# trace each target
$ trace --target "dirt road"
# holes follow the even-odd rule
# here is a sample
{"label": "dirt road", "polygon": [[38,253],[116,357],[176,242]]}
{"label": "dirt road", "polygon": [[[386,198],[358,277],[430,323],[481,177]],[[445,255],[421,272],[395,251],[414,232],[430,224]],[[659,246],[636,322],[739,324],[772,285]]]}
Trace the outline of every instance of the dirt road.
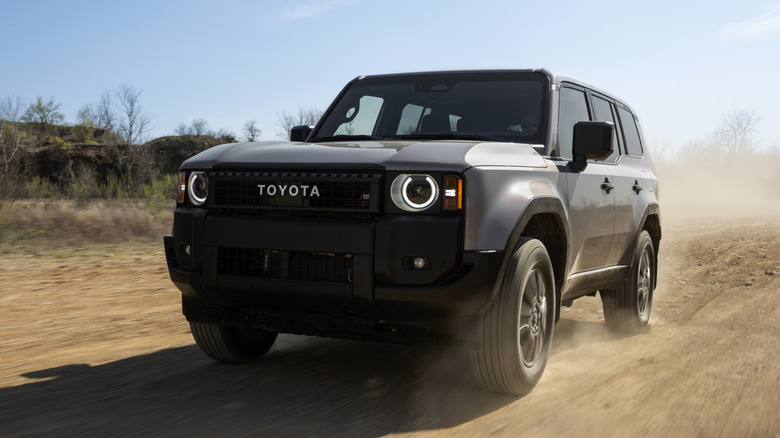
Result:
{"label": "dirt road", "polygon": [[166,276],[161,244],[110,244],[49,248],[41,244],[4,248],[0,258],[0,436],[363,436],[496,436],[780,436],[780,208],[769,211],[741,209],[730,220],[697,211],[666,216],[660,258],[661,278],[648,331],[631,337],[614,337],[604,327],[599,298],[584,298],[565,310],[556,329],[552,355],[543,379],[532,394],[522,399],[483,392],[473,383],[464,352],[426,346],[409,347],[282,335],[265,360],[252,366],[215,364],[197,350],[179,309],[179,295]]}

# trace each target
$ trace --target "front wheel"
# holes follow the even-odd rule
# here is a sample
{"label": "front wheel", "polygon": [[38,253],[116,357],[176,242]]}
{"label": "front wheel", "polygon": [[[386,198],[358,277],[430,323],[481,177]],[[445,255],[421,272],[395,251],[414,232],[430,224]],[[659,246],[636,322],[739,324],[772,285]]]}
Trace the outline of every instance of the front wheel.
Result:
{"label": "front wheel", "polygon": [[199,348],[208,356],[217,361],[231,363],[242,363],[251,362],[259,359],[266,354],[277,338],[277,333],[252,328],[225,326],[214,323],[198,322],[190,322],[191,332]]}
{"label": "front wheel", "polygon": [[531,392],[541,377],[547,362],[553,335],[556,308],[553,270],[547,250],[539,240],[525,238],[512,255],[496,298],[484,315],[483,339],[480,348],[470,352],[472,368],[479,384],[488,390],[517,395],[525,395]]}
{"label": "front wheel", "polygon": [[609,290],[604,290],[600,292],[606,324],[610,329],[626,333],[634,333],[643,327],[647,325],[652,306],[653,294],[655,284],[656,264],[654,245],[648,231],[642,231],[636,245],[628,277],[620,288]]}

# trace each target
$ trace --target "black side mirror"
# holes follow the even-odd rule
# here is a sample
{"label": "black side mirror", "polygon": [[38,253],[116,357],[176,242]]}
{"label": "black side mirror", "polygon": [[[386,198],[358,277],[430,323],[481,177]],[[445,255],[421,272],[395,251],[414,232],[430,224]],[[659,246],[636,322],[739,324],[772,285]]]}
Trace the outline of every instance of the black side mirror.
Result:
{"label": "black side mirror", "polygon": [[298,142],[302,142],[306,141],[306,140],[313,130],[313,126],[305,125],[299,125],[291,128],[290,135],[290,141]]}
{"label": "black side mirror", "polygon": [[568,164],[572,169],[578,172],[583,171],[587,166],[587,159],[603,160],[609,157],[613,151],[613,141],[614,124],[611,122],[597,121],[581,121],[574,124],[573,145],[573,160]]}

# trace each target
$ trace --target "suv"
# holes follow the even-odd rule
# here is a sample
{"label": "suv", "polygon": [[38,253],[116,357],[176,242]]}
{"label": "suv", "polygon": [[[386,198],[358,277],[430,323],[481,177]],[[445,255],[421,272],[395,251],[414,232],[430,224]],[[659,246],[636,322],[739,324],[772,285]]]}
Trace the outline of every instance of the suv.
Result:
{"label": "suv", "polygon": [[600,292],[607,326],[632,333],[647,324],[652,302],[661,229],[655,178],[635,114],[624,102],[585,83],[544,70],[503,70],[414,73],[357,77],[345,87],[315,126],[293,127],[290,141],[227,144],[208,149],[181,164],[173,233],[164,238],[169,275],[183,295],[183,310],[197,344],[206,355],[223,362],[255,361],[267,352],[279,333],[400,342],[432,341],[468,347],[476,379],[486,389],[513,394],[528,394],[543,374],[560,309],[580,297]]}

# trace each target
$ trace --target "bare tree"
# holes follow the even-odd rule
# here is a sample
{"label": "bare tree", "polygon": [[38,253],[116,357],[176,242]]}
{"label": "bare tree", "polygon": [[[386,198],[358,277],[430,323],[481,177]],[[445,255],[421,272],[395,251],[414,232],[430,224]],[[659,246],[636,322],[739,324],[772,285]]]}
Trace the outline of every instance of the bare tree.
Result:
{"label": "bare tree", "polygon": [[151,117],[144,111],[140,97],[143,92],[128,84],[124,84],[102,94],[100,103],[93,112],[93,116],[98,126],[111,133],[116,141],[109,143],[106,153],[118,172],[125,177],[135,182],[147,182],[157,171],[152,150],[148,148],[139,146],[143,141],[144,134],[150,130]]}
{"label": "bare tree", "polygon": [[[14,98],[7,96],[0,101],[0,143],[3,147],[4,158],[6,151],[5,147],[11,143],[5,138],[6,132],[6,128],[15,130],[17,129],[14,125],[20,123],[25,105],[21,97],[17,96]],[[8,131],[8,135],[12,135],[12,131]]]}
{"label": "bare tree", "polygon": [[323,115],[323,111],[314,107],[304,108],[306,107],[299,107],[297,114],[292,114],[285,112],[278,113],[278,123],[279,129],[276,133],[277,138],[290,139],[290,131],[294,126],[305,125],[315,125]]}
{"label": "bare tree", "polygon": [[117,88],[116,93],[117,102],[116,105],[120,113],[119,121],[117,127],[118,135],[122,138],[126,145],[142,144],[143,134],[150,130],[151,117],[143,110],[140,99],[142,92],[131,85],[127,84],[123,84]]}
{"label": "bare tree", "polygon": [[208,121],[203,118],[197,118],[192,121],[190,125],[191,133],[194,135],[199,136],[203,135],[207,133]]}
{"label": "bare tree", "polygon": [[0,101],[0,123],[5,122],[19,122],[24,112],[25,103],[20,96],[16,96],[13,98],[8,95]]}
{"label": "bare tree", "polygon": [[[24,111],[25,104],[21,97],[17,96],[13,98],[7,95],[4,99],[0,100],[0,152],[2,155],[2,176],[5,181],[3,185],[8,186],[7,182],[20,174],[22,170],[20,165],[20,161],[26,149],[32,146],[32,142],[28,135],[22,130],[19,127]],[[7,195],[0,192],[0,196]]]}
{"label": "bare tree", "polygon": [[254,141],[258,140],[261,134],[261,130],[257,126],[256,121],[252,119],[246,122],[243,127],[243,131],[246,135],[246,140],[250,142],[254,142]]}
{"label": "bare tree", "polygon": [[78,142],[87,143],[94,143],[94,131],[95,125],[92,119],[92,112],[89,106],[85,105],[77,112],[77,124],[73,126],[73,135]]}
{"label": "bare tree", "polygon": [[740,155],[750,151],[753,145],[752,136],[760,119],[755,110],[733,110],[725,115],[721,121],[721,126],[716,133],[716,137],[720,145],[725,148],[726,152],[734,156]]}
{"label": "bare tree", "polygon": [[22,117],[23,121],[31,125],[36,136],[36,144],[41,145],[49,134],[51,134],[56,126],[64,121],[64,115],[58,111],[62,104],[55,103],[53,98],[50,98],[48,102],[44,102],[43,97],[37,97],[36,102],[29,106]]}
{"label": "bare tree", "polygon": [[185,123],[180,123],[174,132],[174,134],[178,136],[189,135],[190,133],[190,127]]}
{"label": "bare tree", "polygon": [[222,141],[229,143],[233,143],[237,142],[237,138],[234,132],[223,128],[216,131],[211,130],[207,132],[207,134]]}
{"label": "bare tree", "polygon": [[91,122],[93,130],[98,129],[102,131],[99,135],[102,135],[100,142],[114,147],[119,141],[119,135],[117,131],[117,121],[118,119],[112,96],[112,91],[106,90],[102,94],[98,103],[94,106],[88,103],[83,106],[78,116],[80,121],[82,116],[86,116]]}
{"label": "bare tree", "polygon": [[112,134],[117,135],[116,126],[117,128],[117,116],[114,109],[112,95],[110,91],[105,91],[101,96],[98,104],[90,114],[91,118],[96,126]]}

